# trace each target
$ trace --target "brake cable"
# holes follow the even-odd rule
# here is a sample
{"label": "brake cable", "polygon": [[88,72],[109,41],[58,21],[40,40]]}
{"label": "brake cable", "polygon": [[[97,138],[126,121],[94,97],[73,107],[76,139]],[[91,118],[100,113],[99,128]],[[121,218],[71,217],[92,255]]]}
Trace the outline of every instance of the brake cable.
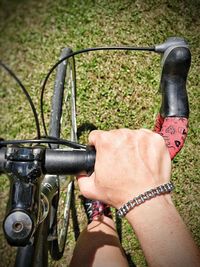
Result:
{"label": "brake cable", "polygon": [[37,138],[40,139],[41,135],[39,121],[37,112],[34,104],[27,90],[20,80],[19,79],[11,69],[5,64],[0,60],[0,66],[2,66],[7,72],[17,83],[22,90],[26,97],[29,103],[34,116],[36,126],[37,134]]}
{"label": "brake cable", "polygon": [[53,65],[47,74],[42,85],[41,91],[40,102],[40,110],[43,128],[46,136],[47,134],[48,136],[47,132],[46,125],[44,117],[43,101],[45,88],[48,80],[53,71],[57,68],[57,66],[63,62],[64,61],[76,55],[93,51],[98,51],[105,50],[109,51],[110,50],[117,50],[136,51],[144,51],[155,52],[155,47],[131,47],[123,46],[115,47],[111,46],[109,47],[100,47],[88,48],[80,50],[73,52],[59,60]]}
{"label": "brake cable", "polygon": [[99,51],[103,50],[105,51],[114,50],[137,51],[144,51],[155,52],[155,47],[129,47],[123,46],[115,47],[109,46],[111,47],[97,47],[84,49],[75,51],[59,60],[53,65],[47,74],[42,85],[41,91],[40,102],[40,108],[42,123],[45,134],[45,138],[41,138],[41,134],[39,120],[37,112],[34,104],[30,95],[25,87],[20,80],[12,70],[4,63],[0,60],[0,64],[17,83],[22,90],[22,91],[25,95],[29,103],[34,116],[36,126],[37,134],[37,139],[20,140],[16,140],[0,141],[0,145],[17,144],[31,144],[35,143],[39,144],[43,143],[52,144],[60,144],[68,146],[72,148],[85,149],[86,149],[86,146],[78,143],[67,140],[61,139],[59,138],[49,137],[47,133],[46,125],[44,117],[43,102],[45,88],[48,80],[53,71],[57,68],[57,66],[67,59],[76,55],[93,51]]}
{"label": "brake cable", "polygon": [[38,139],[34,139],[16,140],[4,140],[0,141],[0,146],[12,145],[27,144],[55,144],[64,145],[74,149],[86,149],[86,145],[84,145],[71,141],[58,138],[50,137],[49,136],[44,138]]}

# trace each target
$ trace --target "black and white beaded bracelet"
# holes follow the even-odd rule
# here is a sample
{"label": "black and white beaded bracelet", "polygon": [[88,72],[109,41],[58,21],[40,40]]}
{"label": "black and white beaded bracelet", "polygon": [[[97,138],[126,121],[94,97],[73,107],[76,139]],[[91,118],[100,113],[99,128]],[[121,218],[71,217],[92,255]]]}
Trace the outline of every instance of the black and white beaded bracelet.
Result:
{"label": "black and white beaded bracelet", "polygon": [[142,194],[141,194],[138,196],[129,201],[120,208],[118,209],[117,214],[119,217],[123,217],[131,210],[135,207],[140,205],[146,201],[147,200],[149,200],[155,197],[163,194],[170,193],[174,188],[174,186],[172,182],[170,182],[163,185],[161,185],[153,189],[149,190]]}

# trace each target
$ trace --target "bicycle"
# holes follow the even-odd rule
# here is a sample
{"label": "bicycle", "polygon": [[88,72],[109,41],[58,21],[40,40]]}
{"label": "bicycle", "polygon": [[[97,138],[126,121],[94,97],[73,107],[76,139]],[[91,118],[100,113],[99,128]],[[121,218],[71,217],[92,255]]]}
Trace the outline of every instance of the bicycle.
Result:
{"label": "bicycle", "polygon": [[[168,38],[163,44],[148,48],[134,47],[99,47],[86,49],[74,52],[69,48],[63,49],[60,59],[50,70],[43,83],[41,95],[41,113],[45,136],[41,137],[39,121],[34,105],[27,91],[15,74],[4,64],[0,63],[18,83],[27,97],[34,114],[37,131],[37,139],[25,140],[0,140],[0,171],[8,174],[10,178],[9,204],[3,225],[5,236],[9,244],[18,248],[15,264],[16,267],[31,266],[48,266],[48,250],[53,260],[59,260],[63,255],[67,238],[71,203],[74,187],[74,181],[73,176],[83,172],[90,174],[93,170],[95,162],[95,151],[93,147],[78,144],[76,118],[76,80],[75,55],[86,52],[101,50],[141,50],[155,52],[162,55],[162,70],[160,86],[162,94],[162,102],[160,112],[157,118],[154,130],[164,137],[172,160],[180,150],[187,136],[189,109],[186,87],[186,82],[191,60],[191,54],[187,43],[181,38]],[[49,135],[46,128],[43,109],[43,95],[48,78],[56,67],[58,67],[56,77],[52,102]],[[68,132],[70,140],[60,139],[61,131],[66,129],[64,122],[66,115],[64,108],[64,103],[70,103],[69,107],[70,125]],[[63,200],[60,194],[61,185],[62,181],[67,191]],[[62,222],[58,210],[61,205],[60,200],[64,201]],[[60,148],[61,144],[69,148]],[[69,175],[64,180],[63,175]],[[49,147],[41,146],[46,143]],[[66,80],[69,86],[65,87]]]}

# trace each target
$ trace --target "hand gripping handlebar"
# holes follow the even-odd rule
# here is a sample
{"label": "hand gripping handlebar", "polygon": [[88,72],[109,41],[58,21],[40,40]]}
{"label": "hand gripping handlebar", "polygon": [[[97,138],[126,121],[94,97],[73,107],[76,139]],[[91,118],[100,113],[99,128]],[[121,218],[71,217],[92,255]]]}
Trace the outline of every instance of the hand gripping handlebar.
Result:
{"label": "hand gripping handlebar", "polygon": [[[155,52],[162,54],[162,69],[160,85],[160,89],[162,96],[162,102],[160,112],[157,116],[154,131],[162,135],[165,140],[167,146],[171,157],[173,159],[183,146],[188,130],[188,123],[189,111],[188,98],[186,88],[186,81],[191,62],[191,54],[188,45],[184,39],[175,37],[173,37],[168,39],[162,44],[155,46]],[[89,172],[92,171],[95,160],[95,154],[93,149],[87,149],[87,152],[82,151],[66,152],[56,152],[52,150],[47,150],[46,153],[45,163],[43,167],[45,173],[55,173],[59,174],[64,173],[68,174],[77,173],[82,170]],[[5,171],[4,167],[5,157],[5,148],[2,148],[0,152],[0,171]],[[65,158],[65,164],[63,164],[62,158]],[[65,165],[70,167],[64,167]]]}
{"label": "hand gripping handlebar", "polygon": [[[40,183],[39,177],[43,174],[79,174],[84,171],[90,174],[93,170],[95,162],[95,157],[96,153],[93,147],[89,147],[85,150],[76,150],[68,151],[53,149],[48,149],[40,147],[30,147],[26,148],[22,147],[2,147],[0,150],[0,172],[12,173],[14,179],[11,186],[13,191],[10,202],[14,204],[6,217],[4,221],[4,230],[6,237],[10,244],[22,246],[26,244],[30,237],[37,222],[38,215],[38,211],[34,209],[35,203],[39,197],[40,192],[37,190]],[[182,38],[169,38],[165,43],[155,46],[155,51],[162,54],[162,69],[160,85],[160,90],[162,94],[162,102],[160,112],[157,116],[154,131],[163,136],[169,151],[172,160],[183,146],[187,135],[188,127],[189,108],[186,87],[186,82],[191,60],[191,55],[187,44]],[[19,219],[24,222],[24,224],[19,224]],[[30,215],[28,210],[34,210]],[[23,201],[25,195],[26,197],[26,203]],[[34,192],[34,199],[32,193],[26,192]],[[17,228],[13,230],[13,225]]]}

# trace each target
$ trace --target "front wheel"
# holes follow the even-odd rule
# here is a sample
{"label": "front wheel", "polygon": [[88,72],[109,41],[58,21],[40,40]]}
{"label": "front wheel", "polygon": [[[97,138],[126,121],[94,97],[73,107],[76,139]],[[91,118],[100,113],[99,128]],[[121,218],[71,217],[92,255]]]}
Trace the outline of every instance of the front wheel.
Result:
{"label": "front wheel", "polygon": [[[54,92],[52,100],[52,109],[50,121],[50,128],[49,135],[53,137],[61,138],[73,141],[77,141],[76,111],[76,82],[75,63],[74,56],[62,62],[59,66],[58,66],[54,88]],[[57,180],[58,185],[58,189],[57,193],[54,197],[52,202],[51,211],[51,223],[50,221],[51,231],[49,243],[49,250],[51,255],[54,260],[59,260],[62,256],[64,252],[69,224],[70,209],[73,190],[73,177],[55,176]],[[69,48],[64,48],[60,57],[63,58],[71,54],[72,50]],[[58,148],[57,144],[51,147]],[[63,149],[60,146],[59,149]]]}

